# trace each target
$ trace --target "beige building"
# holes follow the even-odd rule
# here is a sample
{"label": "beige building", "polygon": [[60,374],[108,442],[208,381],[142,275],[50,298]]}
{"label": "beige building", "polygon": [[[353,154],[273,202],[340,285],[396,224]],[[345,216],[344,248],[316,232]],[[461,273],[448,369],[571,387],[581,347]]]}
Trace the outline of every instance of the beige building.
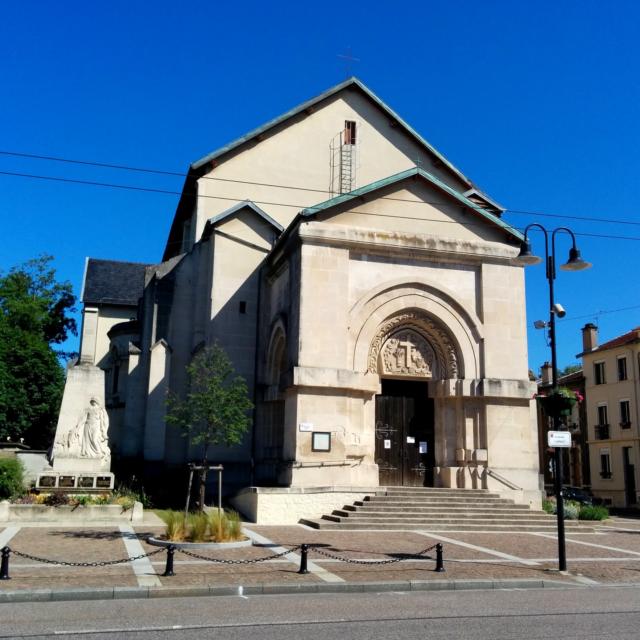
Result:
{"label": "beige building", "polygon": [[609,504],[620,507],[636,505],[639,497],[640,481],[640,428],[638,423],[640,386],[638,372],[640,365],[640,326],[598,346],[598,331],[596,325],[588,324],[582,329],[583,345],[582,359],[585,383],[592,490],[595,496],[602,498]]}
{"label": "beige building", "polygon": [[[191,165],[160,265],[135,265],[127,277],[121,262],[88,261],[81,360],[105,372],[105,401],[109,411],[113,458],[133,463],[161,481],[199,453],[164,421],[166,392],[185,392],[185,366],[202,346],[218,340],[247,381],[255,404],[252,430],[242,447],[212,451],[211,460],[225,465],[225,483],[241,490],[236,503],[252,517],[269,522],[285,506],[290,518],[315,515],[387,484],[493,489],[526,504],[540,505],[536,419],[531,400],[536,388],[528,379],[523,269],[512,264],[522,237],[502,217],[504,211],[360,82],[352,78]],[[97,286],[90,269],[112,273],[101,282],[101,304],[91,303],[86,294]],[[109,288],[120,292],[128,276],[132,289],[126,306],[115,304]]]}

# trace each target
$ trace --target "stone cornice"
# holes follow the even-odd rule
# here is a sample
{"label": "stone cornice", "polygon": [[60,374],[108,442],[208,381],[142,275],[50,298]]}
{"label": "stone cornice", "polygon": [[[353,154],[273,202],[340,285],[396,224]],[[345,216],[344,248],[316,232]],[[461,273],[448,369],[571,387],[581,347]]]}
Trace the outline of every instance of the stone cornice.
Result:
{"label": "stone cornice", "polygon": [[377,251],[420,254],[441,259],[451,259],[475,262],[491,260],[502,262],[510,262],[518,253],[518,248],[501,243],[478,240],[468,240],[421,234],[414,234],[340,225],[315,221],[301,223],[297,233],[303,243],[339,246],[365,251]]}

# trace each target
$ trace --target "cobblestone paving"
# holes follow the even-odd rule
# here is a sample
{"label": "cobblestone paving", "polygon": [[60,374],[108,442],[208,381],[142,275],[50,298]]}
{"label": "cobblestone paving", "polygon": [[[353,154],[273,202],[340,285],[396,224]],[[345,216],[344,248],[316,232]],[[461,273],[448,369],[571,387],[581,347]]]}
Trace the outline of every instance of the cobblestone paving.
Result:
{"label": "cobblestone paving", "polygon": [[[453,579],[457,580],[544,579],[571,581],[585,579],[605,583],[640,583],[640,530],[622,531],[627,525],[618,523],[590,534],[567,534],[567,552],[569,575],[561,576],[556,571],[557,543],[555,538],[523,533],[506,534],[484,533],[438,533],[357,531],[353,532],[317,531],[298,526],[246,526],[274,543],[223,551],[196,551],[203,556],[233,560],[271,557],[276,551],[273,546],[291,547],[304,543],[323,545],[321,549],[344,559],[390,559],[402,554],[410,556],[440,541],[439,535],[452,540],[443,542],[446,573],[435,573],[435,560],[418,561],[410,557],[397,563],[381,565],[348,563],[327,558],[311,550],[309,560],[333,575],[350,582],[363,582]],[[173,577],[162,577],[166,556],[164,551],[150,558],[152,568],[163,586],[192,586],[319,583],[321,578],[315,574],[299,575],[299,564],[284,558],[251,564],[225,564],[204,562],[176,552]],[[8,544],[13,550],[50,559],[78,562],[95,562],[128,557],[122,535],[117,525],[100,527],[22,527]],[[35,562],[11,554],[11,580],[0,582],[0,589],[76,588],[106,586],[136,586],[139,582],[130,563],[103,567],[63,567]],[[146,524],[134,527],[145,554],[158,550],[145,541],[148,536],[162,534],[162,528]],[[435,559],[435,549],[426,554]],[[503,557],[498,554],[507,554],[516,558]]]}
{"label": "cobblestone paving", "polygon": [[[305,543],[311,544],[318,543],[328,545],[327,550],[342,557],[353,558],[375,558],[382,559],[389,558],[389,554],[414,554],[440,541],[414,532],[406,532],[328,531],[324,532],[305,529],[301,527],[268,527],[250,526],[251,530],[279,543],[289,545],[293,545]],[[455,558],[468,559],[480,557],[488,559],[494,556],[462,547],[455,547]],[[313,560],[317,560],[317,555],[313,554]],[[431,556],[436,552],[432,551]]]}

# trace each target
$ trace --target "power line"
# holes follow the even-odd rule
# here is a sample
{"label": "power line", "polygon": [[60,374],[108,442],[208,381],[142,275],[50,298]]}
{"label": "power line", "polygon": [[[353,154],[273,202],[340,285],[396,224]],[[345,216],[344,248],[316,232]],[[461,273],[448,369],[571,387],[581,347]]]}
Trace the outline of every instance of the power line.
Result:
{"label": "power line", "polygon": [[[0,175],[32,179],[116,189],[179,196],[185,193],[201,198],[238,202],[238,198],[174,191],[156,188],[135,186],[52,176],[48,176],[18,172],[0,171]],[[451,220],[430,219],[422,217],[378,213],[350,210],[349,213],[374,217],[381,217],[447,224],[455,224],[460,226],[486,228],[486,225],[478,223],[468,223]],[[575,232],[576,236],[618,240],[640,241],[640,237],[611,235],[583,232]],[[313,209],[313,206],[298,204],[253,200],[255,204],[266,206],[273,206],[293,208],[298,210]],[[441,202],[414,201],[410,200],[412,202],[426,204],[441,205]],[[475,209],[485,212],[480,206]],[[511,227],[522,232],[523,230],[516,227]]]}
{"label": "power line", "polygon": [[616,309],[602,310],[596,311],[591,313],[578,316],[574,316],[569,318],[565,318],[562,322],[571,321],[592,318],[595,316],[606,315],[619,312],[632,310],[640,308],[640,304]]}
{"label": "power line", "polygon": [[[186,178],[187,174],[182,172],[92,161],[4,150],[0,150],[0,155],[10,156],[49,161],[78,165],[127,171],[176,177]],[[586,216],[507,208],[506,211],[514,214],[569,219],[590,222],[601,222],[609,224],[616,224],[636,226],[640,226],[640,221],[614,219],[598,217]],[[202,176],[198,179],[257,186],[309,192],[330,195],[330,190],[260,182],[212,176]],[[396,198],[385,196],[380,199],[417,204],[436,204],[404,198]],[[303,208],[307,205],[280,205],[285,206],[293,206],[297,208]],[[148,189],[162,193],[176,193],[166,191]],[[93,183],[97,186],[107,186],[100,183]],[[6,175],[13,175],[9,173],[0,172]],[[476,209],[483,209],[479,205]],[[117,185],[115,188],[124,188]],[[144,190],[142,187],[137,190]]]}

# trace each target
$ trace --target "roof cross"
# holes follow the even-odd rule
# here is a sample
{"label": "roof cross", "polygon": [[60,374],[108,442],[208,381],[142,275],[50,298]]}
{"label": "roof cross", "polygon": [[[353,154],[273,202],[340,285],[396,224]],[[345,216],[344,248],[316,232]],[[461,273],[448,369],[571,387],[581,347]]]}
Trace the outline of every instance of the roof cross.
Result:
{"label": "roof cross", "polygon": [[346,78],[352,77],[352,64],[356,62],[360,62],[360,59],[352,56],[351,46],[348,46],[345,54],[338,54],[337,57],[343,60],[345,64],[345,70]]}

